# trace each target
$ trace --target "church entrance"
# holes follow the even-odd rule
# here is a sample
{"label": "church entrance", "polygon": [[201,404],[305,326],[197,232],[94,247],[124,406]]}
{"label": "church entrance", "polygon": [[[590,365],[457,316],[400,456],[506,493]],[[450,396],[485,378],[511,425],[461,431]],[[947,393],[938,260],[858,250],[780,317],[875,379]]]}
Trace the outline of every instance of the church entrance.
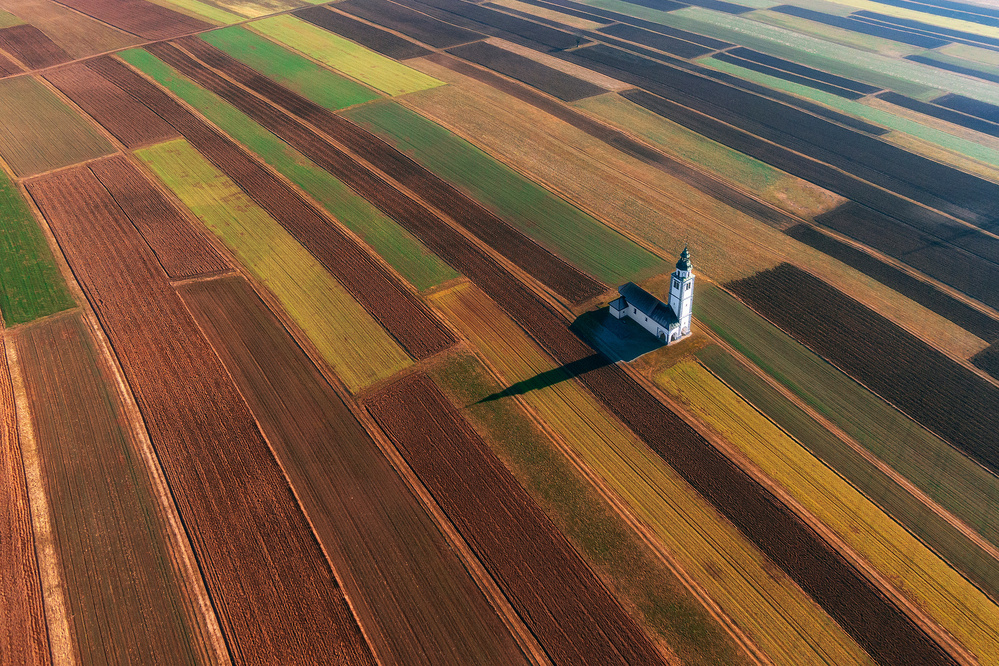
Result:
{"label": "church entrance", "polygon": [[665,332],[660,331],[659,337],[662,342],[665,343],[666,343],[666,336]]}

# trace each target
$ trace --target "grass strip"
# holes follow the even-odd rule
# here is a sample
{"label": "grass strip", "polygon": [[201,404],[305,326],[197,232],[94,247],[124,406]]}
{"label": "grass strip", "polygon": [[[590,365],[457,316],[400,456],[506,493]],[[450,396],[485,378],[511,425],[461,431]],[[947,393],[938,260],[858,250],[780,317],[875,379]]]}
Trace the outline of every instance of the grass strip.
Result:
{"label": "grass strip", "polygon": [[407,280],[420,291],[457,277],[457,273],[396,223],[338,180],[234,107],[212,93],[198,86],[146,51],[137,49],[120,53],[120,57],[145,73],[190,105],[309,194],[331,214],[368,244]]}
{"label": "grass strip", "polygon": [[182,138],[137,151],[137,155],[213,233],[223,240],[247,269],[273,293],[288,314],[311,340],[325,360],[352,391],[388,377],[411,364],[411,360],[385,331],[305,249],[231,181],[209,163]]}

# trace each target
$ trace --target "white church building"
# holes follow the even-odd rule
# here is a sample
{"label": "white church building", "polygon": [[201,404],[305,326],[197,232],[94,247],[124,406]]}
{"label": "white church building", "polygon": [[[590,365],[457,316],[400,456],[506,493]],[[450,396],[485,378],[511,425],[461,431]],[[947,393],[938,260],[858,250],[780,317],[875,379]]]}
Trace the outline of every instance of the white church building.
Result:
{"label": "white church building", "polygon": [[610,303],[610,312],[616,319],[630,318],[668,345],[690,334],[694,276],[688,250],[685,246],[671,278],[668,304],[663,302],[631,281],[619,287],[620,297]]}

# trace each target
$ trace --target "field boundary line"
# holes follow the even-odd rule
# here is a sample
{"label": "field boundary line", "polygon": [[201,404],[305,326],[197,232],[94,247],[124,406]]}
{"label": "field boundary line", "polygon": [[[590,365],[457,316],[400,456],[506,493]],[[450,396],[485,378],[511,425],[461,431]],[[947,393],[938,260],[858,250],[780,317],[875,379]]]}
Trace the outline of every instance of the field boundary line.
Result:
{"label": "field boundary line", "polygon": [[14,342],[7,333],[2,333],[7,361],[11,377],[17,417],[17,428],[26,481],[35,548],[42,591],[42,598],[52,663],[56,666],[77,666],[80,662],[71,627],[65,588],[51,515],[37,441],[23,376]]}

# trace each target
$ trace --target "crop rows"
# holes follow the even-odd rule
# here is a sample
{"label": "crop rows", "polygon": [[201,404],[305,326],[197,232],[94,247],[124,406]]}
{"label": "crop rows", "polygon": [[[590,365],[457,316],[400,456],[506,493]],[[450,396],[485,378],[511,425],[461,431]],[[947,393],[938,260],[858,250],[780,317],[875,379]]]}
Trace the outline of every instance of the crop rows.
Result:
{"label": "crop rows", "polygon": [[[387,143],[350,122],[269,80],[200,40],[189,39],[182,42],[183,46],[208,65],[218,69],[275,104],[280,105],[314,126],[443,212],[516,264],[571,302],[582,302],[603,292],[603,286],[528,238],[488,210]],[[150,48],[156,55],[252,117],[398,221],[392,210],[391,200],[405,196],[329,142],[280,111],[230,83],[170,45],[160,44]]]}
{"label": "crop rows", "polygon": [[394,441],[410,465],[488,569],[554,663],[649,664],[664,663],[655,648],[564,537],[489,448],[426,376],[415,374],[397,382],[369,402],[366,407]]}
{"label": "crop rows", "polygon": [[135,396],[191,541],[231,653],[239,663],[289,663],[309,659],[354,664],[372,664],[372,656],[300,508],[250,413],[224,368],[158,267],[150,250],[93,173],[83,166],[36,179],[27,186],[53,230],[60,245],[109,338]]}
{"label": "crop rows", "polygon": [[[396,60],[402,60],[426,55],[432,52],[415,43],[400,37],[390,32],[363,22],[347,15],[332,11],[322,5],[299,10],[294,13],[297,17],[319,27],[344,36],[376,52]],[[344,9],[342,2],[340,9]]]}
{"label": "crop rows", "polygon": [[426,308],[393,276],[380,266],[355,242],[327,221],[315,208],[230,141],[204,124],[160,90],[116,61],[102,57],[90,65],[103,76],[139,100],[171,124],[207,158],[231,178],[323,264],[344,286],[400,343],[416,359],[426,358],[452,344],[452,337]]}
{"label": "crop rows", "polygon": [[141,0],[59,0],[60,3],[100,21],[143,38],[152,40],[167,39],[180,35],[208,29],[214,26],[159,5]]}
{"label": "crop rows", "polygon": [[4,646],[0,659],[1,666],[47,666],[51,661],[34,540],[25,475],[18,433],[14,394],[3,341],[0,337],[0,534],[4,535],[0,542],[0,588],[5,592],[0,597],[0,645]]}
{"label": "crop rows", "polygon": [[[337,4],[337,9],[401,33],[436,48],[445,48],[485,38],[483,34],[455,26],[414,10],[386,0],[349,0]],[[325,28],[325,22],[313,22]],[[312,12],[315,17],[319,12]]]}
{"label": "crop rows", "polygon": [[0,47],[11,54],[30,69],[44,68],[69,61],[72,57],[35,26],[22,24],[0,30]]}
{"label": "crop rows", "polygon": [[908,332],[817,278],[789,264],[782,265],[728,285],[729,289],[767,318],[851,376],[993,471],[999,470],[999,453],[993,444],[999,427],[999,389]]}
{"label": "crop rows", "polygon": [[22,68],[16,63],[5,55],[0,52],[0,77],[4,77],[21,72]]}

